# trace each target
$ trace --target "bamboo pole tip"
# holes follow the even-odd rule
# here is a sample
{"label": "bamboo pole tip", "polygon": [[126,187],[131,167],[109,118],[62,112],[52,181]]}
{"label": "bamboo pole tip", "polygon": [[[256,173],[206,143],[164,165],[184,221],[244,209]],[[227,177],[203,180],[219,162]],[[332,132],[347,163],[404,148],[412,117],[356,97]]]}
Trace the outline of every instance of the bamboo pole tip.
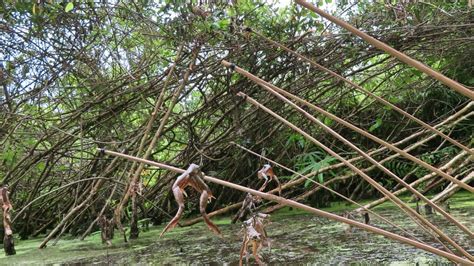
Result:
{"label": "bamboo pole tip", "polygon": [[229,69],[234,70],[235,68],[235,64],[230,62],[223,59],[222,58],[221,64],[226,67],[231,68]]}
{"label": "bamboo pole tip", "polygon": [[221,59],[221,64],[226,67],[228,67],[232,64],[231,63],[223,59],[222,61]]}
{"label": "bamboo pole tip", "polygon": [[106,150],[104,149],[106,148],[100,147],[95,149],[99,152],[100,155],[104,155]]}
{"label": "bamboo pole tip", "polygon": [[227,61],[223,59],[222,61],[221,59],[221,64],[224,66],[229,68],[233,71],[235,70],[236,66],[235,64]]}

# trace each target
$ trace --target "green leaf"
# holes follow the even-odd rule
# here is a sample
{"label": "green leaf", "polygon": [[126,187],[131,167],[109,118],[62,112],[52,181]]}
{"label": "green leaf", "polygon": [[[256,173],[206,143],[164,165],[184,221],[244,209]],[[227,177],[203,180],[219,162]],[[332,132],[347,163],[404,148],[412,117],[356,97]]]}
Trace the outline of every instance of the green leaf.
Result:
{"label": "green leaf", "polygon": [[228,29],[227,28],[230,23],[230,20],[228,19],[221,19],[223,20],[219,20],[217,23],[218,28],[222,30]]}
{"label": "green leaf", "polygon": [[317,175],[319,182],[319,183],[323,183],[324,181],[324,177],[322,173],[320,173]]}
{"label": "green leaf", "polygon": [[13,150],[6,150],[5,152],[4,150],[3,156],[2,156],[4,160],[8,163],[12,163],[14,161],[15,153]]}
{"label": "green leaf", "polygon": [[286,146],[288,146],[292,144],[295,144],[301,147],[302,148],[304,148],[305,144],[305,140],[303,136],[295,133],[296,134],[291,134],[288,139],[286,143]]}
{"label": "green leaf", "polygon": [[333,124],[333,120],[327,117],[326,118],[325,116],[323,121],[326,126],[331,126]]}
{"label": "green leaf", "polygon": [[382,120],[381,118],[377,118],[375,124],[374,124],[369,128],[369,132],[372,132],[378,128],[382,125]]}
{"label": "green leaf", "polygon": [[226,12],[227,10],[227,14],[230,18],[231,17],[235,16],[235,13],[234,8],[227,8]]}
{"label": "green leaf", "polygon": [[65,12],[69,12],[74,8],[74,4],[71,2],[70,2],[66,5],[65,10]]}
{"label": "green leaf", "polygon": [[46,165],[46,163],[44,162],[39,162],[36,166],[37,169],[41,172],[45,169]]}

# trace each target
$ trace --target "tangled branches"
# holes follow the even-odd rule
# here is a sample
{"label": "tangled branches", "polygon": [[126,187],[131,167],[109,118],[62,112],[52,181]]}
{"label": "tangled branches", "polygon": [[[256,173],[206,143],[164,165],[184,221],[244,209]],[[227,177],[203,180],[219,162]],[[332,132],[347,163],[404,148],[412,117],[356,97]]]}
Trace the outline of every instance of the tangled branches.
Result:
{"label": "tangled branches", "polygon": [[[335,82],[325,73],[312,70],[294,57],[245,32],[244,25],[249,26],[356,82],[383,98],[430,124],[438,123],[466,105],[466,98],[449,90],[332,26],[308,18],[304,10],[290,7],[279,11],[274,7],[261,4],[204,7],[205,16],[193,14],[187,6],[174,7],[158,3],[126,5],[122,3],[108,4],[91,3],[77,4],[68,12],[59,4],[45,2],[33,8],[32,3],[5,4],[2,8],[5,14],[0,20],[0,47],[2,54],[0,111],[0,176],[10,186],[12,198],[21,214],[13,217],[21,237],[37,236],[49,230],[48,240],[67,232],[76,235],[86,232],[99,215],[111,216],[121,203],[125,207],[118,214],[119,219],[132,220],[148,217],[159,224],[176,211],[170,189],[175,175],[166,171],[102,157],[94,151],[99,147],[106,147],[177,165],[201,164],[204,170],[248,186],[256,187],[255,171],[262,163],[229,143],[234,141],[305,173],[336,164],[325,153],[260,110],[249,108],[234,92],[243,91],[265,105],[274,107],[290,121],[311,132],[323,143],[350,159],[357,157],[334,139],[299,116],[287,106],[270,97],[251,82],[220,67],[221,59],[229,59],[258,76],[311,102],[392,143],[403,140],[413,135],[423,138],[427,135],[418,125],[351,89],[342,82]],[[366,6],[365,14],[344,14],[357,26],[398,49],[432,65],[464,84],[470,85],[473,61],[471,14],[453,6],[448,11],[453,19],[426,5],[414,15],[400,21],[400,13],[386,13],[379,4]],[[365,182],[358,182],[352,173],[341,167],[314,176],[322,182],[334,181],[334,189],[355,198],[373,194]],[[427,142],[413,149],[413,154],[434,165],[442,165],[460,152],[440,138],[434,137]],[[467,146],[472,132],[472,116],[456,123],[444,125],[444,132]],[[209,207],[214,209],[243,200],[244,194],[222,187],[212,187],[216,200]],[[325,118],[324,123],[352,142],[368,150],[375,150],[380,147]],[[404,160],[386,166],[407,176],[408,180],[430,174]],[[285,196],[301,197],[317,188],[313,184],[298,181],[296,185],[282,191]],[[331,195],[321,191],[317,197],[309,195],[304,199],[320,205]],[[143,186],[143,192],[136,197],[129,184]],[[384,149],[376,155],[378,161],[391,155]],[[416,138],[403,142],[401,149],[414,143]],[[356,165],[364,169],[370,166],[360,159]],[[380,171],[380,183],[391,186]],[[123,199],[130,191],[134,202]],[[129,204],[135,204],[133,214],[128,208]],[[152,132],[159,132],[159,137],[154,139]],[[278,177],[287,181],[292,175]],[[467,165],[456,171],[466,171]]]}

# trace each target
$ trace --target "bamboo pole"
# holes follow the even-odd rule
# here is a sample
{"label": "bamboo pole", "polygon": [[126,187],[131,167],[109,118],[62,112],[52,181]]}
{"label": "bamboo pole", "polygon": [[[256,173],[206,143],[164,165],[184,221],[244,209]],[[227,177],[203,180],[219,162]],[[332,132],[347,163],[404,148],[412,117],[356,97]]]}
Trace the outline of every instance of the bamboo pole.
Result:
{"label": "bamboo pole", "polygon": [[[437,195],[430,200],[434,202],[440,203],[446,200],[451,196],[457,191],[460,189],[456,184],[452,185],[452,186],[447,188]],[[471,171],[468,175],[463,178],[462,180],[468,182],[473,179],[474,179],[474,171]]]}
{"label": "bamboo pole", "polygon": [[323,184],[317,182],[312,179],[301,174],[295,171],[288,167],[270,159],[247,148],[234,142],[230,142],[233,144],[243,150],[255,156],[265,160],[292,173],[313,183],[317,186],[323,188],[328,191],[349,202],[355,205],[360,207],[354,211],[358,212],[365,211],[373,215],[382,221],[398,229],[403,232],[407,235],[420,242],[424,242],[412,235],[412,234],[396,224],[390,221],[382,216],[371,210],[366,208],[357,202],[345,196]]}
{"label": "bamboo pole", "polygon": [[[130,179],[128,184],[128,188],[124,193],[122,199],[117,206],[114,212],[115,223],[123,235],[126,243],[126,235],[121,222],[123,206],[127,203],[130,197],[132,198],[132,218],[130,224],[130,238],[134,239],[138,238],[139,231],[137,225],[138,220],[137,213],[136,187],[140,181],[140,176],[144,168],[144,164],[139,164],[139,165]],[[157,130],[154,135],[143,156],[146,160],[150,156],[168,120],[181,92],[187,84],[190,75],[193,70],[195,62],[200,51],[200,47],[195,47],[192,52],[192,57],[188,68],[185,73],[181,83],[172,96],[171,103],[163,117]],[[165,91],[166,91],[178,61],[179,62],[183,46],[181,46],[175,59],[175,61],[168,74],[163,87],[147,125],[144,136],[142,138],[139,148],[138,154],[141,153],[144,147],[146,138],[151,130],[154,120],[163,102]],[[132,166],[133,171],[134,166]]]}
{"label": "bamboo pole", "polygon": [[[467,252],[459,245],[445,234],[442,231],[432,224],[422,216],[412,209],[402,201],[358,168],[349,162],[337,153],[320,142],[301,129],[280,116],[250,97],[239,91],[238,95],[246,99],[246,101],[268,113],[305,137],[340,161],[345,163],[349,168],[361,176],[365,180],[383,194],[389,197],[394,204],[398,206],[404,211],[416,222],[415,217],[425,225],[432,229],[437,234],[469,259],[474,260],[474,257]],[[431,234],[429,230],[426,231]],[[421,227],[425,229],[422,225]]]}
{"label": "bamboo pole", "polygon": [[472,151],[467,147],[459,142],[453,139],[439,130],[433,127],[405,111],[393,104],[379,96],[369,91],[364,89],[364,88],[339,74],[319,64],[310,58],[306,57],[299,53],[290,49],[283,45],[249,28],[247,29],[268,42],[309,63],[313,66],[320,69],[334,77],[347,83],[358,91],[370,96],[374,98],[379,102],[391,108],[409,119],[414,121],[420,125],[424,128],[433,132],[458,147],[468,152],[472,155],[474,155],[474,151]]}
{"label": "bamboo pole", "polygon": [[[470,115],[474,114],[474,111],[453,122],[452,121],[460,115],[466,112],[470,107],[474,105],[474,101],[470,103],[456,113],[434,126],[436,129],[451,122],[455,124],[463,120],[467,119]],[[238,202],[207,214],[210,217],[220,215],[232,210],[240,208],[243,202]],[[337,164],[331,165],[312,172],[305,175],[308,178],[317,174],[336,169],[345,166],[343,162]],[[282,185],[281,189],[284,190],[293,187],[302,183],[307,179],[304,178],[298,178]],[[432,138],[436,137],[436,133],[429,136],[429,137],[415,143],[404,149],[407,152],[421,145]],[[393,144],[398,146],[411,140],[425,133],[427,131],[420,131],[410,136]],[[351,173],[335,178],[325,182],[325,186],[331,183],[339,180],[343,180],[356,175],[356,173],[351,172]],[[203,220],[202,217],[197,217],[186,221],[181,225],[185,226],[190,226]],[[368,153],[369,155],[373,155],[389,149],[386,147],[382,147]],[[400,154],[396,153],[380,161],[380,164],[400,156]],[[362,155],[347,160],[352,163],[363,159]],[[281,208],[281,205],[276,205],[269,208],[272,211]],[[367,168],[361,170],[365,172],[375,168],[373,165]],[[274,189],[266,193],[273,194],[278,191],[278,189]],[[316,189],[312,189],[310,194],[305,193],[304,195],[309,195],[316,191]],[[436,172],[435,174],[432,176],[436,176]],[[405,192],[406,188],[404,188]]]}
{"label": "bamboo pole", "polygon": [[[426,251],[443,257],[455,262],[468,265],[473,265],[470,261],[456,255],[437,249],[433,247],[405,237],[386,231],[382,229],[346,218],[327,212],[281,197],[258,191],[242,186],[210,176],[205,176],[204,180],[213,183],[252,194],[259,197],[282,204],[304,210],[322,217],[351,225],[376,234],[382,235],[388,238],[407,244]],[[97,149],[106,154],[130,160],[155,166],[164,169],[178,173],[182,173],[186,170],[164,164],[116,152],[103,149]]]}
{"label": "bamboo pole", "polygon": [[386,52],[392,56],[432,77],[436,79],[447,86],[474,101],[474,93],[461,84],[449,78],[418,61],[393,48],[386,44],[380,41],[361,31],[350,24],[333,16],[329,14],[309,3],[303,0],[295,0],[296,3],[314,12],[347,30],[363,39],[377,48]]}
{"label": "bamboo pole", "polygon": [[[432,172],[432,173],[426,175],[418,179],[410,184],[411,185],[409,186],[414,188],[420,184],[436,176],[436,173]],[[461,153],[457,155],[453,158],[447,163],[440,168],[442,169],[447,169],[460,159],[467,154],[466,152],[462,151]],[[389,199],[387,197],[383,197],[381,198],[376,200],[365,205],[364,204],[364,208],[372,208],[381,204],[387,200]],[[394,195],[399,195],[407,191],[407,190],[406,186],[394,192],[393,191]]]}
{"label": "bamboo pole", "polygon": [[420,165],[429,170],[435,172],[449,181],[453,182],[457,184],[461,187],[471,192],[474,192],[474,188],[458,180],[435,167],[434,167],[427,163],[383,140],[375,136],[328,112],[323,109],[300,98],[272,84],[261,79],[239,67],[225,60],[222,60],[222,65],[232,69],[250,79],[264,88],[268,87],[273,90],[287,97],[299,102],[328,117],[347,127],[372,140],[379,144],[384,146],[410,160],[419,165]]}
{"label": "bamboo pole", "polygon": [[[323,109],[312,104],[272,84],[267,82],[244,70],[224,60],[221,62],[225,66],[232,68],[237,72],[245,76],[253,81],[272,94],[296,109],[312,121],[316,123],[328,132],[358,152],[362,156],[368,160],[374,165],[393,178],[409,190],[418,197],[434,208],[450,221],[457,226],[471,237],[473,237],[474,235],[467,227],[460,223],[445,211],[408,184],[360,149],[320,121],[280,94],[283,94],[307,106],[349,128],[400,154],[418,164],[424,166],[428,166],[429,169],[439,174],[443,173],[443,177],[448,176],[450,181],[457,184],[464,184],[463,188],[468,187],[472,193],[472,187],[434,167],[422,161],[406,152],[383,140],[355,126],[328,112]],[[412,214],[420,220],[426,223],[429,222],[417,213],[410,209]]]}

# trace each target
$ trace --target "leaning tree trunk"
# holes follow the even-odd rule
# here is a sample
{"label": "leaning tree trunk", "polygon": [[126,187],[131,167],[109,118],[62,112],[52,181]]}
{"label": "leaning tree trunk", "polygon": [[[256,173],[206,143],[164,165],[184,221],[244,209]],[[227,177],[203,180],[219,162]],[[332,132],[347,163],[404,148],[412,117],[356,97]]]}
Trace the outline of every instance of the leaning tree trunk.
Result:
{"label": "leaning tree trunk", "polygon": [[14,246],[13,232],[12,231],[11,226],[11,222],[10,211],[12,208],[12,206],[8,197],[9,191],[8,193],[8,188],[7,186],[3,186],[0,190],[2,207],[3,209],[3,218],[4,234],[3,243],[6,256],[11,255],[15,255],[16,253]]}

